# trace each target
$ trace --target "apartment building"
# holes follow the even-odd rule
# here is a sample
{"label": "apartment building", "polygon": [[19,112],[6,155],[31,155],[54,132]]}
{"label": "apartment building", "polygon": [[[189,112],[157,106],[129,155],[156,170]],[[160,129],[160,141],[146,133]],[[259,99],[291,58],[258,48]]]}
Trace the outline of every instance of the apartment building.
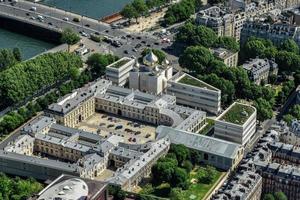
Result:
{"label": "apartment building", "polygon": [[217,59],[221,60],[226,65],[229,67],[237,67],[238,63],[238,52],[233,52],[224,48],[212,48],[211,51]]}
{"label": "apartment building", "polygon": [[263,80],[264,83],[268,83],[268,80],[270,75],[274,75],[277,76],[278,70],[278,66],[273,60],[256,58],[248,61],[242,65],[243,69],[245,69],[248,75],[249,79],[255,83],[255,84],[260,85]]}
{"label": "apartment building", "polygon": [[236,102],[235,102],[230,106],[220,115],[219,115],[215,121],[215,127],[214,136],[221,139],[228,141],[234,142],[239,144],[244,145],[249,141],[254,134],[256,130],[256,108],[252,106]]}

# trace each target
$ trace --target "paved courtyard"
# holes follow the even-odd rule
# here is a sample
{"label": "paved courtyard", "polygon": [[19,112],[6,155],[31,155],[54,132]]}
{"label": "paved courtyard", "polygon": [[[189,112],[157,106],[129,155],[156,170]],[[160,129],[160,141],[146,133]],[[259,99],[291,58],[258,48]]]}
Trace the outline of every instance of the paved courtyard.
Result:
{"label": "paved courtyard", "polygon": [[115,115],[104,113],[96,113],[88,119],[80,123],[77,128],[82,130],[92,132],[100,135],[104,137],[108,137],[110,135],[116,135],[124,137],[126,143],[138,144],[145,143],[151,140],[155,140],[155,129],[157,128],[151,125],[140,122],[134,121],[130,119],[120,117]]}

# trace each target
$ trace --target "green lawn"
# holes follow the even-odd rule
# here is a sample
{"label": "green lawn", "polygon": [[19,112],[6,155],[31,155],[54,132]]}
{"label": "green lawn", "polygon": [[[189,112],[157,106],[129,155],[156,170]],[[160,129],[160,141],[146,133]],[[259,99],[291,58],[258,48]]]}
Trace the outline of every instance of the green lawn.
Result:
{"label": "green lawn", "polygon": [[[184,190],[183,192],[184,198],[186,200],[202,200],[205,196],[210,190],[216,184],[220,178],[220,177],[225,173],[220,171],[216,170],[216,175],[212,183],[211,184],[195,183],[191,183],[191,180],[196,178],[198,167],[195,167],[193,171],[190,173],[190,177],[188,181],[190,182],[190,185],[188,190]],[[167,194],[169,193],[167,187],[168,189],[168,183],[164,183],[154,188],[152,188],[151,184],[147,184],[148,186],[143,187],[143,189],[140,193],[142,194],[153,195],[157,197],[168,198]]]}
{"label": "green lawn", "polygon": [[124,60],[120,60],[116,62],[112,65],[109,67],[115,68],[119,68],[124,65],[130,61],[129,59],[122,59]]}
{"label": "green lawn", "polygon": [[181,83],[193,86],[202,88],[206,87],[207,89],[216,90],[213,88],[209,85],[203,82],[201,82],[201,81],[190,77],[186,75],[180,79],[179,82],[180,83]]}
{"label": "green lawn", "polygon": [[207,118],[206,120],[206,124],[199,132],[199,134],[206,135],[213,126],[214,126],[215,122],[213,119],[211,119]]}
{"label": "green lawn", "polygon": [[232,123],[241,125],[244,124],[254,111],[254,110],[252,107],[245,105],[237,103],[229,109],[221,118],[221,120]]}
{"label": "green lawn", "polygon": [[[211,184],[205,184],[199,183],[191,184],[188,190],[184,191],[184,193],[185,199],[201,200],[214,185],[219,179],[223,173],[219,171],[217,171],[217,174],[214,180]],[[190,177],[189,181],[196,177],[197,172],[197,168],[190,173]],[[194,197],[196,198],[191,198]]]}

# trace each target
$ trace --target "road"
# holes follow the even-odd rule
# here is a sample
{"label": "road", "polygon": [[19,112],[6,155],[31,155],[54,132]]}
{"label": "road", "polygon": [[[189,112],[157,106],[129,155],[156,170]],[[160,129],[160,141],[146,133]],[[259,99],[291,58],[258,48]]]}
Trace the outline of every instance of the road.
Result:
{"label": "road", "polygon": [[[163,43],[160,38],[148,33],[128,33],[122,30],[114,29],[109,25],[100,21],[80,15],[72,13],[52,7],[40,4],[22,0],[20,0],[14,5],[7,1],[3,2],[0,2],[0,15],[12,17],[19,20],[39,26],[58,31],[61,31],[66,28],[72,28],[76,33],[84,32],[89,35],[95,33],[112,38],[119,41],[124,44],[120,47],[116,47],[109,45],[107,47],[108,51],[112,52],[119,57],[128,56],[133,56],[138,57],[143,49],[146,48],[166,49],[172,44],[168,43]],[[176,65],[178,64],[176,56],[168,55],[168,58]],[[78,18],[81,22],[74,22],[73,18]],[[32,9],[33,7],[37,9],[34,12]],[[39,20],[41,15],[43,19]],[[142,47],[137,48],[137,45]],[[97,46],[97,43],[93,44]]]}

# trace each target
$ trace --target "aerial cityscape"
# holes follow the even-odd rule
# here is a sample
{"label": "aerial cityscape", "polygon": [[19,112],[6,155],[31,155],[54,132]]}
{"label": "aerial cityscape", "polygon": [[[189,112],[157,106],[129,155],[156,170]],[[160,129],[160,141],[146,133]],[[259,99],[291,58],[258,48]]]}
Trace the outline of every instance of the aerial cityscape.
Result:
{"label": "aerial cityscape", "polygon": [[293,0],[44,0],[0,0],[0,200],[300,200],[300,2]]}

